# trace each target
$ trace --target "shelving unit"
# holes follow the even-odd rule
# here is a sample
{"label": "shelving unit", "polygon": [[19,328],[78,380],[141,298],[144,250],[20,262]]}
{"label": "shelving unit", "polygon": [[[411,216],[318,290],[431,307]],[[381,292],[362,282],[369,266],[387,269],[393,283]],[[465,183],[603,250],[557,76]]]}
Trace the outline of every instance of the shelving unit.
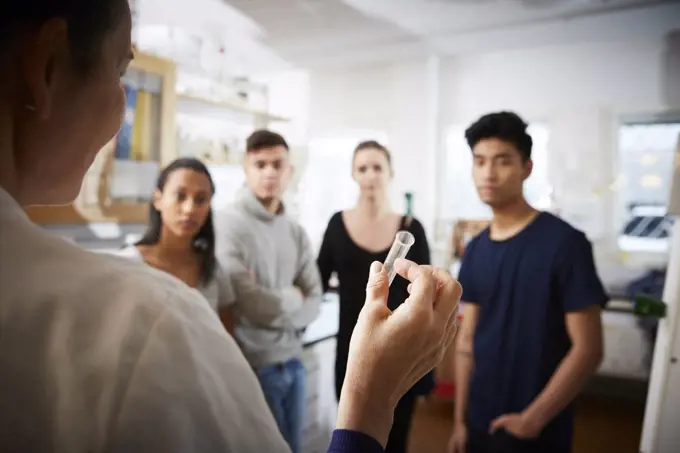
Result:
{"label": "shelving unit", "polygon": [[[270,113],[249,101],[251,97],[246,88],[232,87],[232,91],[243,94],[243,102],[238,101],[238,95],[232,95],[233,100],[222,99],[225,95],[220,93],[210,96],[206,94],[182,93],[178,94],[177,110],[179,155],[197,157],[211,165],[225,165],[240,164],[245,148],[245,139],[255,129],[266,128],[273,122],[288,122],[287,118]],[[260,87],[258,94],[263,108],[267,105],[267,90]]]}
{"label": "shelving unit", "polygon": [[178,110],[190,110],[198,104],[199,108],[206,109],[211,108],[221,110],[227,109],[238,113],[242,113],[253,117],[261,122],[271,122],[278,121],[285,122],[290,119],[280,116],[271,114],[265,111],[254,109],[244,105],[223,101],[213,100],[193,95],[185,94],[178,94],[178,101],[179,105]]}
{"label": "shelving unit", "polygon": [[[286,118],[266,112],[267,101],[267,87],[243,82],[216,90],[214,95],[178,93],[178,69],[173,61],[136,51],[135,58],[123,82],[137,89],[137,104],[134,109],[133,139],[130,148],[130,159],[115,158],[117,136],[101,150],[86,174],[80,194],[72,204],[63,206],[36,206],[25,209],[30,219],[43,226],[80,225],[94,223],[145,224],[148,216],[148,206],[157,172],[163,167],[178,157],[189,156],[201,159],[211,168],[216,168],[225,174],[241,162],[247,136],[256,128],[266,128],[269,124],[288,122]],[[232,196],[224,192],[234,192],[234,184],[230,182],[217,189],[223,200]],[[232,101],[225,100],[224,93],[231,93]],[[243,102],[238,101],[242,94]]]}

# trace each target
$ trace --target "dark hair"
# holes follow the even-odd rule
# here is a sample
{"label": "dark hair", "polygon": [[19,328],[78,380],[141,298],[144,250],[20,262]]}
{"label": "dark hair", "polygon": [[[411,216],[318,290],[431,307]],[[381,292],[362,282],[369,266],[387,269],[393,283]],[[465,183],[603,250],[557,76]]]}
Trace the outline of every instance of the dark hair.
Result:
{"label": "dark hair", "polygon": [[22,0],[18,1],[9,1],[0,8],[0,51],[4,51],[23,26],[40,25],[48,20],[55,18],[62,18],[67,21],[69,44],[74,57],[75,66],[84,73],[88,73],[97,63],[101,54],[101,47],[108,34],[115,29],[122,17],[129,12],[129,5],[127,0]]}
{"label": "dark hair", "polygon": [[363,141],[359,143],[356,147],[354,151],[353,160],[359,152],[368,149],[375,149],[383,153],[387,161],[389,166],[391,167],[392,163],[391,159],[391,155],[388,149],[377,141],[373,140],[366,140],[368,141]]}
{"label": "dark hair", "polygon": [[[201,280],[205,285],[213,279],[216,267],[215,248],[215,238],[212,209],[211,209],[203,225],[195,237],[192,245],[194,252],[198,254],[201,259]],[[189,169],[205,175],[210,183],[212,195],[215,191],[214,183],[206,166],[199,160],[192,158],[178,158],[161,171],[156,184],[157,189],[162,192],[169,176],[174,172],[181,169]],[[147,229],[143,236],[135,245],[154,245],[159,243],[163,218],[152,202],[149,209],[149,220]]]}
{"label": "dark hair", "polygon": [[266,148],[272,148],[278,146],[282,146],[289,151],[289,147],[285,139],[280,134],[264,129],[254,131],[247,139],[246,144],[246,152],[256,152]]}
{"label": "dark hair", "polygon": [[527,125],[518,115],[512,112],[504,111],[485,115],[475,122],[465,131],[465,135],[468,145],[472,148],[483,139],[494,138],[510,143],[518,150],[524,162],[531,160],[532,142],[532,138],[526,131]]}

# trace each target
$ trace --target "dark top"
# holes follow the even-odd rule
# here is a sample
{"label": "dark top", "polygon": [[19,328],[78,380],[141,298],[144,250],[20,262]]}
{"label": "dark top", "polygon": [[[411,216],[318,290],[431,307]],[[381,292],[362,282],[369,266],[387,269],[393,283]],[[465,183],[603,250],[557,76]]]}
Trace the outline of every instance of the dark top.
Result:
{"label": "dark top", "polygon": [[[329,280],[332,273],[336,272],[339,282],[340,313],[336,361],[336,392],[338,396],[345,375],[351,335],[365,301],[370,264],[374,261],[384,262],[390,248],[374,253],[358,246],[351,238],[345,226],[341,211],[332,216],[325,232],[317,261],[321,276],[324,292],[328,290]],[[406,257],[419,264],[430,264],[430,251],[423,226],[417,219],[405,216],[401,220],[400,230],[407,230],[414,236],[415,242]],[[396,309],[408,296],[407,288],[408,282],[398,274],[390,287],[388,302],[389,309]],[[421,380],[413,389],[417,394],[428,394],[434,386],[434,380],[431,372]]]}
{"label": "dark top", "polygon": [[384,450],[380,444],[373,438],[365,434],[356,431],[344,430],[334,430],[332,436],[331,442],[327,451],[327,453],[384,453]]}
{"label": "dark top", "polygon": [[[584,234],[550,213],[540,213],[526,228],[513,237],[502,241],[491,240],[488,227],[468,244],[458,278],[463,288],[462,301],[479,305],[481,309],[474,337],[474,354],[475,368],[471,379],[468,409],[468,426],[471,431],[487,433],[492,420],[503,414],[522,412],[543,389],[572,345],[566,327],[565,314],[582,310],[591,305],[606,305],[608,298],[596,272],[591,245]],[[570,451],[572,432],[572,410],[569,406],[545,427],[536,443],[553,452]]]}

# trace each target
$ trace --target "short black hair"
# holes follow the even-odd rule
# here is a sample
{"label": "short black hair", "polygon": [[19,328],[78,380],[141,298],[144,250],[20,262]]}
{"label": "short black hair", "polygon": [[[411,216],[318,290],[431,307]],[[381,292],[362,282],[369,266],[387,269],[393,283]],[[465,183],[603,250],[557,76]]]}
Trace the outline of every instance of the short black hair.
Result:
{"label": "short black hair", "polygon": [[278,146],[282,146],[287,150],[289,150],[289,146],[283,136],[270,130],[263,129],[254,131],[247,139],[246,144],[246,152],[256,152],[266,148],[272,148]]}
{"label": "short black hair", "polygon": [[62,18],[67,22],[69,43],[74,57],[74,63],[81,72],[87,73],[98,63],[101,53],[101,47],[108,34],[116,29],[120,21],[129,10],[128,0],[20,0],[7,2],[0,9],[0,51],[5,51],[22,27],[39,25],[53,18]]}
{"label": "short black hair", "polygon": [[525,162],[531,159],[531,155],[533,142],[531,136],[526,132],[528,125],[520,116],[513,112],[502,111],[484,115],[469,127],[465,132],[465,137],[471,149],[482,140],[491,138],[495,138],[510,143],[515,146]]}

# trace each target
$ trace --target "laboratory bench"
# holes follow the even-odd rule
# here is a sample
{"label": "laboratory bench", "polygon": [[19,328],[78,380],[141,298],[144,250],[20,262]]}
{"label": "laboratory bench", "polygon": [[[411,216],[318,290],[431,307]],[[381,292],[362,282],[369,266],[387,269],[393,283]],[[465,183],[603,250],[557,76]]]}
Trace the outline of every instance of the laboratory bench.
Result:
{"label": "laboratory bench", "polygon": [[604,355],[602,363],[598,371],[600,377],[647,384],[651,371],[651,365],[654,347],[657,320],[652,318],[643,318],[635,314],[633,300],[628,294],[629,285],[647,274],[651,270],[647,268],[635,268],[624,266],[602,266],[598,268],[598,273],[610,298],[602,313],[602,317],[604,341]]}
{"label": "laboratory bench", "polygon": [[303,343],[304,347],[310,347],[317,343],[333,338],[337,335],[339,327],[339,299],[336,293],[326,293],[323,297],[320,309],[320,313],[316,320],[307,327],[303,336]]}
{"label": "laboratory bench", "polygon": [[305,412],[306,424],[303,436],[303,453],[326,453],[336,421],[337,405],[335,393],[335,376],[334,369],[336,349],[336,336],[338,331],[339,317],[339,299],[337,294],[331,293],[324,295],[319,317],[307,327],[303,339],[304,345],[302,360],[306,370],[307,387]]}

